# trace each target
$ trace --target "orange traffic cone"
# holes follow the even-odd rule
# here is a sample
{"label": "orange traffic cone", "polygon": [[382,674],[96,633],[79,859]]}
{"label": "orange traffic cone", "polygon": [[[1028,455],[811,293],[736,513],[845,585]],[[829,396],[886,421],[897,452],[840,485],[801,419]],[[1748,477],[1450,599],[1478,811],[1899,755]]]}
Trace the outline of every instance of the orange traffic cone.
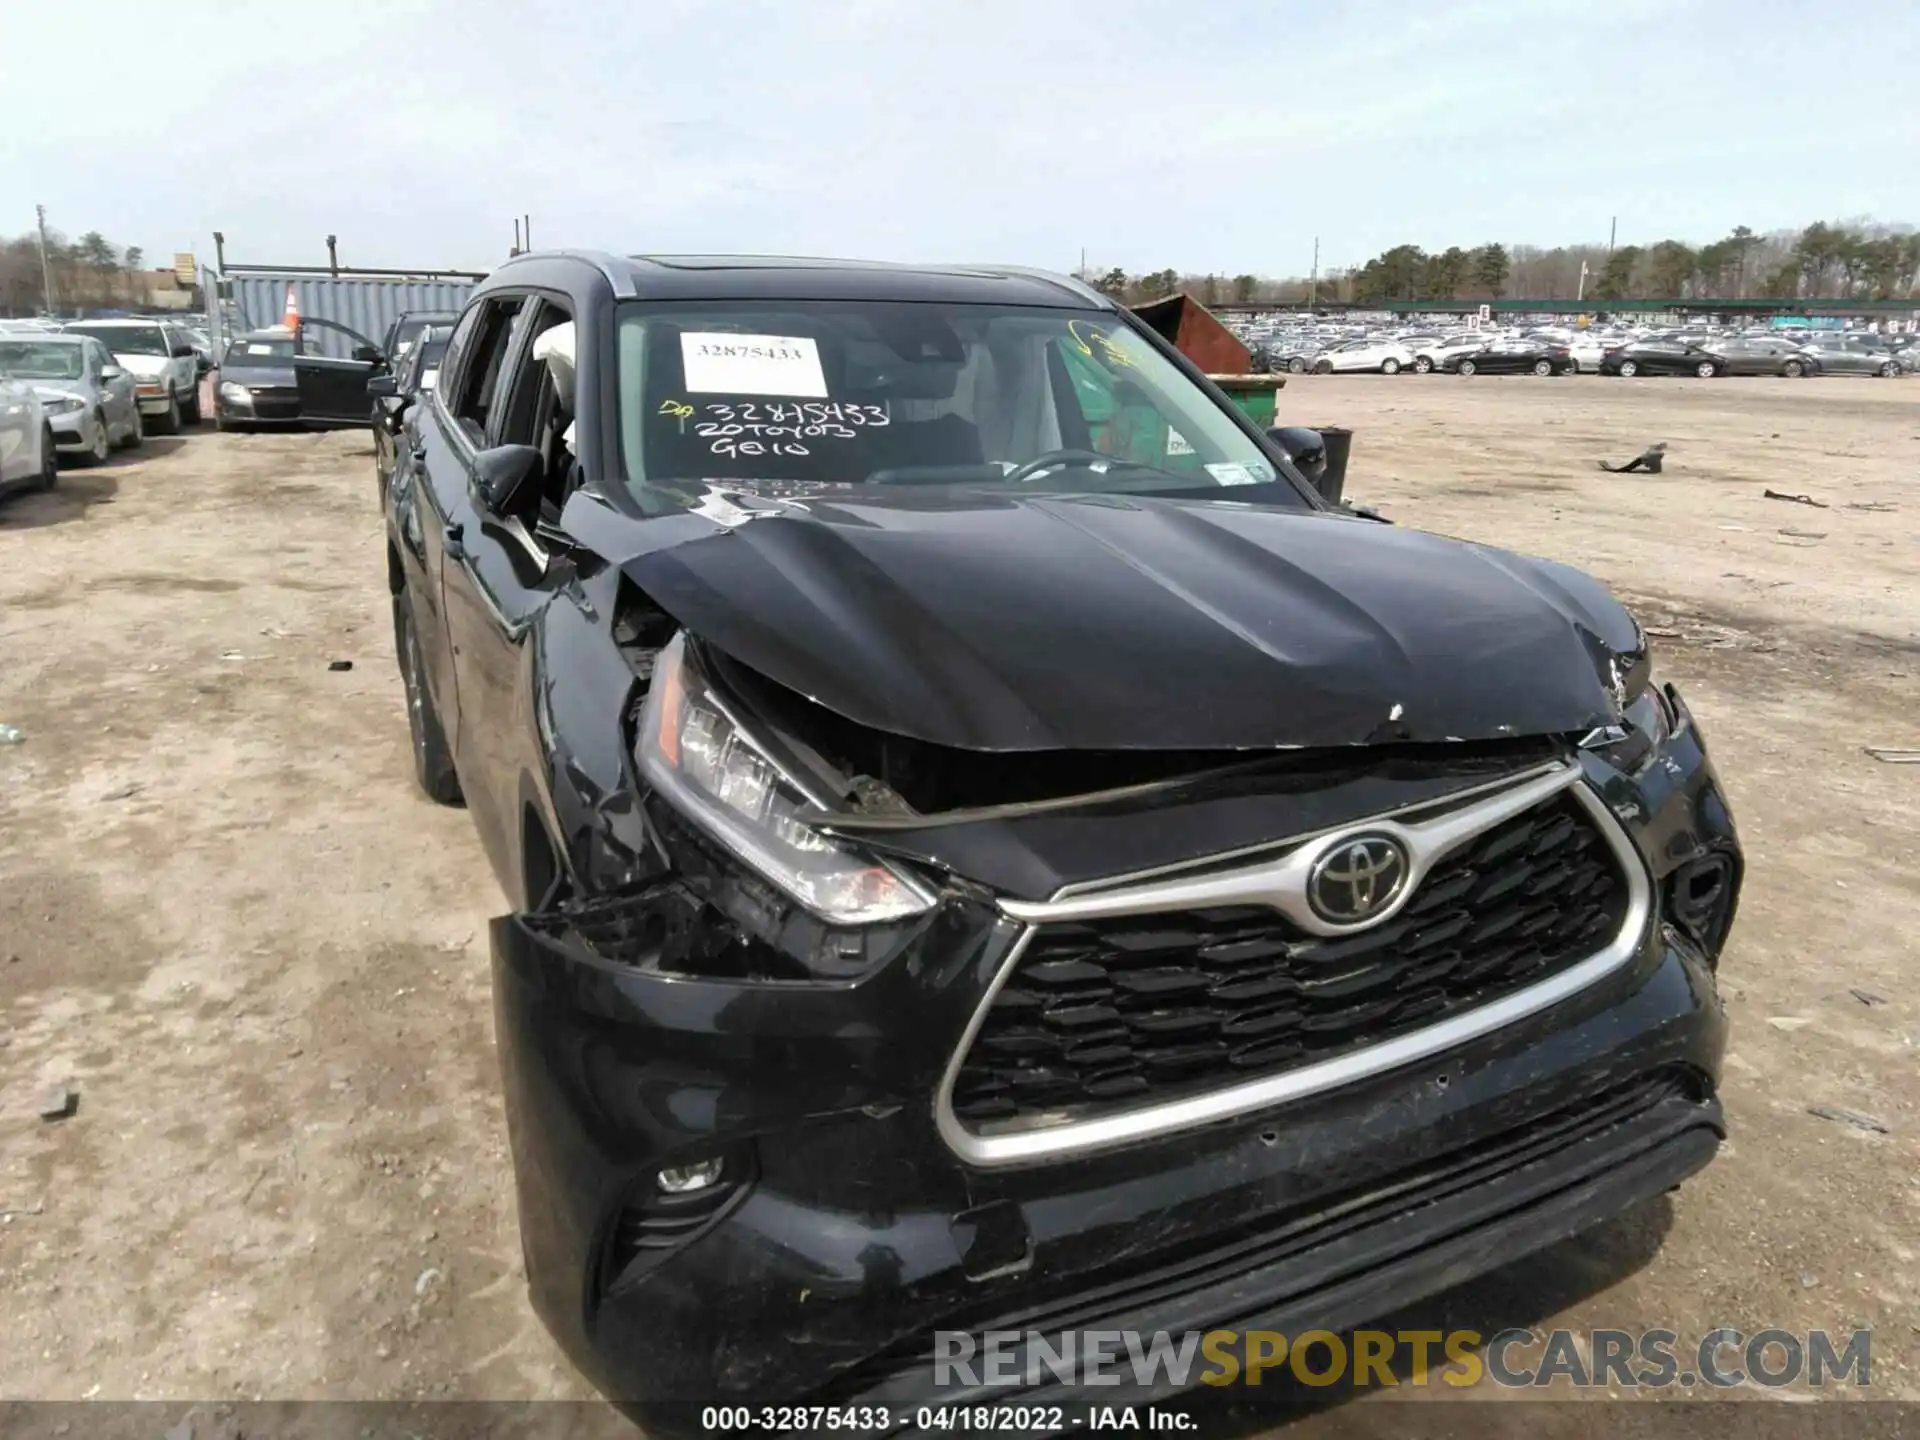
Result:
{"label": "orange traffic cone", "polygon": [[296,290],[293,285],[288,285],[283,322],[284,326],[297,334],[302,320]]}

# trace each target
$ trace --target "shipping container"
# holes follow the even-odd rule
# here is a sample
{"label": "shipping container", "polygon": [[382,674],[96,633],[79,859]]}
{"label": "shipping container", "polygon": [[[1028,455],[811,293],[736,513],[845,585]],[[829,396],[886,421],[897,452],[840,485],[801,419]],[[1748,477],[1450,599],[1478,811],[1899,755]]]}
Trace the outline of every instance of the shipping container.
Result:
{"label": "shipping container", "polygon": [[236,266],[223,275],[203,275],[203,293],[207,296],[209,332],[218,356],[233,336],[283,323],[290,288],[294,293],[302,320],[323,320],[346,328],[350,335],[319,325],[305,330],[305,348],[312,352],[346,359],[360,342],[380,345],[390,324],[402,314],[425,311],[458,311],[463,307],[479,276],[424,276],[335,273]]}

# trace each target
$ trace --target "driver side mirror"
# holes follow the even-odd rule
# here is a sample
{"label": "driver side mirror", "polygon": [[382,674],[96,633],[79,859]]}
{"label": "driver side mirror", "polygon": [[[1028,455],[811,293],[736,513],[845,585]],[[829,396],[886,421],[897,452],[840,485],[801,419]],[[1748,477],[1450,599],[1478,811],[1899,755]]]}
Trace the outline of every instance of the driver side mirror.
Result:
{"label": "driver side mirror", "polygon": [[378,348],[370,344],[362,344],[354,346],[352,353],[352,359],[357,362],[379,364],[383,358]]}
{"label": "driver side mirror", "polygon": [[532,482],[544,466],[544,456],[538,448],[529,445],[507,444],[482,451],[474,457],[473,474],[477,498],[495,514],[505,516],[513,514],[517,505],[535,493]]}
{"label": "driver side mirror", "polygon": [[112,382],[125,377],[128,372],[122,367],[116,364],[109,364],[101,368],[100,377],[103,382]]}
{"label": "driver side mirror", "polygon": [[171,354],[173,358],[186,358],[195,357],[197,353],[191,344],[181,343],[172,347]]}
{"label": "driver side mirror", "polygon": [[398,394],[396,377],[390,374],[382,374],[370,377],[366,382],[366,390],[369,396],[376,398],[395,398]]}
{"label": "driver side mirror", "polygon": [[1325,439],[1319,431],[1310,428],[1289,426],[1268,428],[1267,434],[1281,449],[1309,481],[1317,486],[1326,469],[1327,456]]}

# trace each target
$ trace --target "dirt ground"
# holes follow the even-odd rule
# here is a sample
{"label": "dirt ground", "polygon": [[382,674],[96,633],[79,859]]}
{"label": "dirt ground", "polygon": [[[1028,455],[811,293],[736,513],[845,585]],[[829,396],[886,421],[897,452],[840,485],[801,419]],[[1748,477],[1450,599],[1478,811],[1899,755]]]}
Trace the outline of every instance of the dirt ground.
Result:
{"label": "dirt ground", "polygon": [[[468,818],[416,794],[392,647],[369,443],[364,435],[241,437],[202,431],[64,478],[57,493],[0,500],[0,719],[27,733],[0,764],[0,1398],[588,1398],[526,1305],[493,1051],[484,923],[501,905]],[[1283,419],[1357,430],[1348,493],[1404,523],[1546,554],[1590,567],[1637,609],[1697,712],[1735,802],[1751,872],[1722,976],[1735,1031],[1724,1084],[1733,1137],[1718,1163],[1672,1198],[1447,1298],[1447,1317],[1483,1330],[1533,1325],[1874,1331],[1874,1393],[1920,1399],[1920,767],[1878,763],[1863,746],[1920,748],[1920,382],[1299,377],[1280,395]],[[1659,477],[1600,474],[1656,440],[1671,446]],[[57,1082],[78,1090],[77,1114],[42,1121],[41,1098]],[[1366,1402],[1344,1407],[1343,1424],[1391,1433],[1386,1413]],[[1887,1134],[1810,1115],[1810,1106],[1859,1111]],[[1767,487],[1824,501],[1822,508],[1762,498]]]}

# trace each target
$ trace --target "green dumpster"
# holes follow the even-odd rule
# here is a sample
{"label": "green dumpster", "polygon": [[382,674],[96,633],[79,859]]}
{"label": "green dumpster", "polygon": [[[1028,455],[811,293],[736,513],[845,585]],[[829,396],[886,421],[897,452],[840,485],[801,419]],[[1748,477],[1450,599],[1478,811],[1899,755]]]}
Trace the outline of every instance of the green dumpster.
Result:
{"label": "green dumpster", "polygon": [[1276,424],[1276,394],[1286,383],[1284,376],[1260,374],[1216,375],[1208,377],[1225,392],[1231,401],[1262,429],[1270,428]]}

